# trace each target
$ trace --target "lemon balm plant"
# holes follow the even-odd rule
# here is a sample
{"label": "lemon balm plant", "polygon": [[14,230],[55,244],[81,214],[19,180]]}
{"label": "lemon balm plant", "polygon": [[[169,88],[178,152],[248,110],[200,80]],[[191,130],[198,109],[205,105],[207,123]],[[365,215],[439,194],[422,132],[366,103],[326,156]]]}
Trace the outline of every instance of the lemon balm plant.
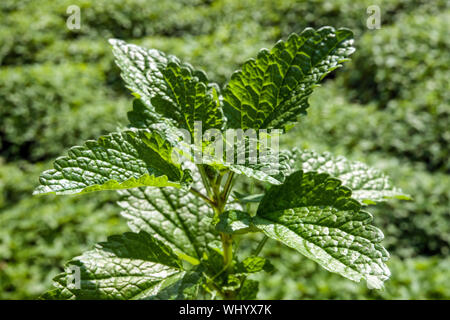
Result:
{"label": "lemon balm plant", "polygon": [[[310,94],[323,78],[347,60],[354,50],[352,31],[325,27],[318,30],[308,28],[299,34],[293,34],[285,41],[280,41],[270,50],[263,49],[234,73],[224,89],[210,82],[205,74],[174,57],[153,49],[149,50],[118,40],[110,40],[116,60],[126,84],[136,98],[128,115],[131,125],[125,130],[109,134],[69,150],[68,155],[57,159],[53,169],[43,172],[36,194],[75,194],[105,190],[117,190],[122,196],[119,204],[132,231],[111,238],[67,263],[65,271],[54,279],[54,288],[45,294],[43,298],[64,299],[193,299],[200,298],[255,299],[259,284],[248,277],[255,272],[275,272],[269,261],[259,254],[267,239],[274,239],[292,248],[329,270],[357,282],[365,280],[370,287],[380,288],[391,273],[385,264],[389,254],[380,243],[383,238],[382,232],[371,224],[372,217],[363,206],[390,198],[408,198],[392,185],[386,175],[361,163],[308,150],[276,150],[277,145],[263,142],[263,136],[275,139],[273,132],[288,130],[306,111]],[[261,232],[261,241],[249,256],[241,257],[236,252],[235,238]],[[243,194],[231,192],[238,178],[256,180],[267,186],[264,194]],[[219,143],[226,145],[226,155],[211,149]],[[237,131],[242,134],[231,138],[228,134]],[[209,135],[215,138],[201,139],[202,135]],[[248,130],[256,130],[252,137]]]}

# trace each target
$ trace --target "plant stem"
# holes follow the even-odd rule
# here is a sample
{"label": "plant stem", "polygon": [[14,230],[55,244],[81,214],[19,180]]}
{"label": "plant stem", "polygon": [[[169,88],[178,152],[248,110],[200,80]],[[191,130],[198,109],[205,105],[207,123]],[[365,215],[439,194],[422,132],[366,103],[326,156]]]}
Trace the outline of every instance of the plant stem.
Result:
{"label": "plant stem", "polygon": [[268,238],[265,234],[263,238],[261,241],[260,241],[257,247],[254,251],[253,254],[254,256],[258,256],[261,251],[266,243],[268,239]]}
{"label": "plant stem", "polygon": [[[225,233],[220,233],[222,242],[224,259],[224,271],[227,272],[229,271],[231,266],[232,266],[233,252],[232,244],[233,240],[232,239],[232,235],[229,235]],[[235,298],[235,292],[226,290],[224,293],[223,298],[226,300],[231,300]]]}
{"label": "plant stem", "polygon": [[[234,172],[229,172],[226,182],[222,191],[220,193],[220,186],[221,178],[216,180],[213,189],[214,193],[214,198],[217,203],[217,207],[216,210],[219,217],[223,213],[228,197],[231,188]],[[232,262],[233,255],[232,246],[232,235],[227,234],[221,232],[220,234],[222,243],[225,269],[227,269],[231,266]]]}
{"label": "plant stem", "polygon": [[213,194],[215,195],[220,194],[220,191],[221,183],[223,175],[219,174],[215,179],[212,186],[213,188]]}
{"label": "plant stem", "polygon": [[201,164],[197,165],[197,166],[201,175],[202,181],[209,197],[212,197],[213,195],[212,189],[211,186],[210,181],[206,173],[204,166]]}
{"label": "plant stem", "polygon": [[196,189],[192,187],[191,186],[190,192],[197,196],[201,198],[209,204],[214,207],[215,205],[216,207],[216,203],[208,197]]}
{"label": "plant stem", "polygon": [[[224,260],[224,267],[225,271],[229,271],[230,267],[232,266],[233,258],[233,236],[229,234],[221,232],[220,234],[222,243]],[[226,204],[231,190],[234,174],[233,172],[229,172],[228,176],[223,189],[221,193],[216,191],[215,198],[218,203],[217,211],[219,215],[223,213]],[[236,296],[234,291],[226,291],[224,298],[227,299],[232,299]]]}
{"label": "plant stem", "polygon": [[224,264],[227,270],[231,265],[232,259],[233,258],[232,243],[232,236],[225,233],[221,233],[221,237],[223,249],[224,259]]}
{"label": "plant stem", "polygon": [[[257,256],[258,256],[266,243],[268,239],[268,238],[265,234],[263,238],[260,242],[259,241],[257,248],[254,250],[252,255]],[[245,276],[241,277],[241,283],[242,283],[240,288],[235,292],[236,296],[240,292],[242,288],[242,284],[244,283],[247,278],[246,274]]]}
{"label": "plant stem", "polygon": [[[208,193],[208,197],[194,188],[190,188],[192,193],[200,197],[208,203],[210,204],[214,211],[216,216],[218,217],[223,213],[232,187],[234,172],[229,172],[224,186],[222,190],[220,190],[222,178],[222,175],[218,175],[213,182],[207,175],[203,166],[198,164],[198,168],[200,172],[204,186]],[[220,232],[223,251],[223,261],[224,265],[223,269],[220,273],[229,271],[233,261],[233,236],[224,232]],[[222,294],[225,299],[233,299],[235,296],[235,292],[231,291],[227,291]]]}
{"label": "plant stem", "polygon": [[226,203],[227,200],[230,192],[231,191],[232,181],[233,183],[234,172],[230,172],[228,175],[225,185],[221,194],[221,199]]}
{"label": "plant stem", "polygon": [[223,175],[221,174],[219,174],[216,179],[216,180],[215,184],[220,187],[221,186],[221,182]]}

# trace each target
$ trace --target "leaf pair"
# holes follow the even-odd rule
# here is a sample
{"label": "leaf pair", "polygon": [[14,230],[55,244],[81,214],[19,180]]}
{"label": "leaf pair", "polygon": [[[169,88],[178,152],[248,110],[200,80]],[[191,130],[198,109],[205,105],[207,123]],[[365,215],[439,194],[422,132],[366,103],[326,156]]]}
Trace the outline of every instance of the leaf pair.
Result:
{"label": "leaf pair", "polygon": [[391,185],[389,178],[380,171],[359,162],[350,161],[342,157],[333,158],[329,153],[319,154],[313,151],[294,149],[288,156],[291,169],[291,174],[281,186],[272,186],[266,194],[237,197],[242,204],[254,202],[259,203],[256,215],[252,217],[248,213],[240,211],[229,211],[224,214],[216,227],[219,231],[234,234],[262,231],[269,237],[279,241],[294,249],[323,266],[327,270],[338,273],[354,281],[366,280],[369,287],[380,288],[391,273],[384,262],[388,257],[388,253],[380,244],[383,236],[380,230],[370,225],[373,216],[362,210],[362,204],[372,204],[389,198],[410,199],[410,197]]}
{"label": "leaf pair", "polygon": [[[139,97],[129,115],[132,127],[139,128],[102,137],[97,142],[88,141],[85,146],[72,148],[67,156],[56,160],[54,169],[45,172],[41,177],[41,185],[34,193],[55,193],[59,194],[78,193],[111,189],[125,189],[143,186],[177,186],[189,184],[189,171],[185,171],[172,157],[174,149],[179,148],[174,132],[178,129],[184,129],[195,136],[195,122],[201,123],[203,132],[210,129],[222,131],[227,128],[238,129],[283,129],[307,108],[307,99],[316,85],[330,72],[338,67],[353,52],[351,31],[344,29],[335,30],[329,26],[318,30],[306,29],[300,34],[292,34],[287,41],[279,41],[271,51],[261,50],[256,60],[249,60],[233,75],[222,96],[218,85],[209,82],[204,72],[198,70],[174,57],[153,49],[147,50],[120,40],[111,40],[114,54],[128,88]],[[287,168],[278,161],[268,163],[227,165],[225,161],[219,161],[226,169],[277,185],[282,182]]]}
{"label": "leaf pair", "polygon": [[223,104],[217,84],[209,83],[206,74],[180,62],[175,56],[166,56],[161,52],[153,49],[147,50],[120,40],[110,40],[116,59],[128,88],[137,94],[152,113],[148,113],[144,116],[158,122],[163,117],[169,119],[179,128],[187,128],[192,134],[194,121],[202,121],[204,130],[212,128],[223,129],[226,120],[228,128],[255,129],[263,129],[268,128],[283,129],[291,122],[295,122],[300,114],[304,114],[307,107],[307,100],[313,89],[327,74],[339,67],[354,52],[352,31],[345,29],[336,30],[330,27],[325,27],[318,30],[308,28],[299,34],[292,34],[287,41],[279,41],[272,50],[262,49],[256,59],[251,59],[243,64],[242,69],[233,74],[223,94]]}

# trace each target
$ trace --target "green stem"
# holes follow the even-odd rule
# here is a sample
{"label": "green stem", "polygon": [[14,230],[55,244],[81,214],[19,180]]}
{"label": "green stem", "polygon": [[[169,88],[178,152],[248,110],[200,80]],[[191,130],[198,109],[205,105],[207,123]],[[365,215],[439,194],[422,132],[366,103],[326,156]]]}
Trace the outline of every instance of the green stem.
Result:
{"label": "green stem", "polygon": [[[229,271],[231,266],[232,266],[233,252],[232,244],[233,240],[232,239],[232,235],[229,235],[225,233],[220,233],[222,242],[224,258],[224,271],[227,272]],[[236,294],[234,291],[230,291],[226,290],[224,292],[223,298],[226,300],[232,300],[235,298]]]}
{"label": "green stem", "polygon": [[[254,251],[253,254],[254,256],[258,256],[262,250],[268,239],[268,238],[265,234],[263,238],[260,242],[259,242],[257,247]],[[238,295],[242,288],[242,285],[245,281],[247,278],[247,276],[243,276],[241,279],[241,283],[242,283],[240,288],[239,288],[235,294]]]}
{"label": "green stem", "polygon": [[197,166],[201,175],[202,181],[209,197],[212,197],[213,195],[212,189],[209,178],[208,177],[205,170],[204,166],[201,164],[197,165]]}
{"label": "green stem", "polygon": [[[217,204],[216,210],[218,217],[223,213],[227,200],[229,192],[231,188],[232,183],[233,173],[229,173],[228,177],[222,192],[220,192],[220,186],[221,178],[217,179],[213,188],[214,194],[214,198]],[[232,246],[232,235],[221,232],[220,234],[222,243],[224,259],[224,264],[226,270],[231,266],[232,262],[233,255]]]}
{"label": "green stem", "polygon": [[[224,259],[224,267],[225,271],[229,271],[232,266],[233,258],[233,236],[229,234],[224,233],[220,233],[222,243]],[[230,193],[231,192],[234,174],[234,172],[229,172],[227,179],[223,188],[222,192],[216,193],[215,198],[219,202],[218,211],[219,215],[223,213],[226,204]],[[225,291],[224,299],[235,299],[235,291]]]}
{"label": "green stem", "polygon": [[202,198],[202,199],[213,207],[216,206],[216,203],[208,197],[196,189],[192,187],[191,186],[190,192],[199,197]]}
{"label": "green stem", "polygon": [[225,294],[224,293],[213,281],[215,277],[211,278],[205,273],[204,272],[202,273],[206,280],[207,280],[206,285],[209,289],[215,290],[222,298],[225,298]]}
{"label": "green stem", "polygon": [[234,176],[234,172],[230,172],[228,175],[225,185],[222,192],[220,196],[223,202],[224,201],[226,203],[232,188],[231,188],[233,181]]}
{"label": "green stem", "polygon": [[225,269],[229,269],[231,265],[233,256],[232,245],[232,235],[229,235],[225,233],[220,233],[223,247],[224,261]]}
{"label": "green stem", "polygon": [[257,247],[254,251],[253,254],[254,256],[258,256],[266,243],[268,239],[268,238],[265,234],[263,238],[261,241],[260,241]]}
{"label": "green stem", "polygon": [[[208,203],[210,204],[214,211],[216,216],[218,217],[224,212],[225,206],[232,188],[234,173],[230,171],[222,191],[220,190],[222,178],[223,176],[219,174],[212,182],[208,177],[203,166],[198,164],[198,168],[202,177],[202,180],[208,193],[208,197],[194,188],[191,188],[191,192],[200,197]],[[228,272],[233,263],[233,236],[226,233],[220,232],[223,251],[223,260],[224,266],[221,272]],[[233,299],[235,296],[235,292],[227,291],[222,294],[225,299]]]}
{"label": "green stem", "polygon": [[216,183],[215,181],[216,185],[218,185],[220,188],[221,184],[221,183],[223,175],[221,174],[219,174],[216,179]]}

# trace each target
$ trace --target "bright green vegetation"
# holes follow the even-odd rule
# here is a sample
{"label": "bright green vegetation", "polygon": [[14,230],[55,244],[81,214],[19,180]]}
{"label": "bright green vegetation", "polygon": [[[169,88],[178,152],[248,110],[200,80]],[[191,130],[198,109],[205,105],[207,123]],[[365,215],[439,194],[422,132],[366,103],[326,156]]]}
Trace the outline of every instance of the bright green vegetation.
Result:
{"label": "bright green vegetation", "polygon": [[[130,111],[131,97],[124,87],[106,38],[116,38],[172,54],[206,71],[210,82],[218,82],[219,91],[243,61],[256,54],[261,47],[272,47],[275,41],[307,27],[319,28],[324,25],[349,28],[354,32],[357,51],[343,69],[327,78],[322,88],[316,88],[309,101],[308,116],[280,139],[285,149],[297,148],[307,154],[321,154],[339,162],[342,154],[346,157],[344,168],[371,165],[385,191],[379,197],[396,195],[393,183],[386,185],[381,170],[389,174],[396,186],[413,196],[413,201],[391,200],[372,206],[362,191],[332,166],[332,173],[319,165],[324,161],[289,164],[296,170],[325,172],[341,180],[343,185],[353,190],[352,197],[369,205],[362,209],[374,215],[374,223],[386,235],[382,243],[392,256],[386,263],[392,273],[383,290],[372,290],[325,270],[319,264],[277,241],[267,240],[258,257],[270,260],[277,272],[254,274],[246,279],[246,289],[256,286],[250,279],[259,281],[259,298],[441,299],[450,297],[448,258],[450,243],[450,187],[448,153],[449,134],[448,89],[448,1],[403,0],[349,1],[223,1],[219,0],[151,1],[25,1],[5,0],[0,3],[0,238],[0,290],[2,298],[36,298],[48,289],[66,261],[87,251],[108,236],[128,231],[127,222],[133,232],[157,232],[159,227],[124,205],[129,199],[157,216],[157,211],[144,203],[146,196],[137,189],[92,193],[79,196],[59,196],[29,197],[38,183],[38,173],[51,167],[49,161],[66,152],[67,148],[115,131],[122,131],[127,124],[125,112],[134,127],[142,129],[152,121],[141,114],[150,115],[141,104],[135,103]],[[244,208],[234,208],[222,217],[232,219],[240,210],[255,212],[268,183],[282,180],[283,174],[276,177],[264,176],[263,183],[248,179],[236,179],[235,190],[229,197],[242,199]],[[233,234],[242,264],[261,240],[261,233]],[[82,28],[78,33],[65,28],[67,5],[79,4],[82,14]],[[375,4],[381,7],[382,29],[368,30],[365,24],[367,6]],[[256,168],[241,167],[233,171],[261,177]],[[218,223],[229,231],[243,225]],[[156,188],[151,194],[173,189],[176,194],[184,189]],[[191,257],[197,257],[192,248],[182,249]],[[198,205],[207,211],[208,205],[200,201]],[[164,240],[165,244],[175,251],[175,246]],[[190,222],[189,211],[182,214]],[[184,197],[194,198],[194,194],[186,193]],[[169,217],[171,210],[162,216]]]}
{"label": "bright green vegetation", "polygon": [[[133,231],[111,237],[69,262],[64,272],[53,279],[55,288],[42,297],[52,299],[193,299],[200,298],[251,299],[257,297],[259,283],[247,276],[266,270],[271,261],[258,256],[268,238],[279,241],[317,263],[327,270],[357,282],[365,280],[369,288],[381,289],[391,273],[385,263],[389,257],[387,250],[380,244],[384,237],[382,232],[371,224],[372,215],[363,209],[363,203],[375,203],[391,197],[410,199],[399,189],[394,189],[385,175],[360,163],[299,150],[279,152],[285,156],[276,162],[260,163],[282,174],[279,180],[268,180],[262,169],[249,161],[250,150],[237,151],[237,156],[248,156],[240,166],[250,170],[237,170],[235,165],[225,165],[225,154],[216,155],[215,165],[196,160],[195,153],[209,148],[205,140],[199,145],[194,142],[202,131],[195,130],[195,122],[201,122],[205,129],[213,129],[224,134],[229,129],[286,129],[295,125],[308,107],[308,97],[327,74],[341,66],[353,52],[353,33],[349,30],[324,27],[317,30],[308,28],[299,34],[292,33],[286,41],[280,41],[270,50],[262,49],[256,58],[244,63],[241,70],[235,72],[222,92],[217,84],[209,82],[206,74],[155,49],[147,49],[118,40],[110,41],[124,81],[137,98],[134,104],[137,113],[132,117],[140,126],[103,136],[96,141],[87,141],[84,146],[70,148],[68,156],[58,158],[54,163],[54,168],[43,173],[34,194],[76,194],[108,190],[123,190],[121,205]],[[245,201],[230,197],[235,180],[250,178],[268,183],[266,192],[253,202],[258,204],[256,212],[244,209]],[[265,234],[252,255],[241,255],[236,245],[236,234],[244,238],[247,233]],[[176,128],[185,129],[194,136],[186,142],[176,135]],[[180,163],[174,155],[184,145],[184,158]],[[254,145],[259,156],[264,149],[260,140]],[[288,160],[292,165],[279,166],[279,162]],[[251,137],[244,137],[247,142],[250,148]],[[225,143],[239,145],[234,139]]]}

